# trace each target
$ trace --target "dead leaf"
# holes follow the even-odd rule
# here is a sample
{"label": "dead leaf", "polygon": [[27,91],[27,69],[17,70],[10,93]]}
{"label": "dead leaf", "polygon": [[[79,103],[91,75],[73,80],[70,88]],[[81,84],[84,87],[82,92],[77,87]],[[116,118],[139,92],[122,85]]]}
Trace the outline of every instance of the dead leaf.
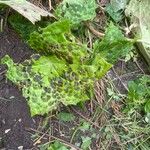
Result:
{"label": "dead leaf", "polygon": [[42,9],[29,2],[25,0],[0,0],[0,3],[5,4],[9,6],[13,9],[15,10],[26,18],[34,24],[36,24],[34,23],[41,20],[41,17],[48,17],[46,16],[54,17],[54,15],[50,13],[49,12]]}

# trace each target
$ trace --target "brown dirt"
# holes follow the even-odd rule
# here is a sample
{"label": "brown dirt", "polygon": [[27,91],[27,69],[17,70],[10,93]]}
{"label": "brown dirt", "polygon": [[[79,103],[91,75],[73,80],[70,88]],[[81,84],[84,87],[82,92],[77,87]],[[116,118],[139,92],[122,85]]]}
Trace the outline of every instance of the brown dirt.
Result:
{"label": "brown dirt", "polygon": [[[3,148],[10,150],[10,149],[15,150],[19,149],[18,148],[18,147],[23,146],[24,149],[30,149],[32,146],[32,142],[31,138],[29,134],[25,129],[27,127],[31,127],[33,126],[33,122],[31,117],[30,116],[29,108],[27,105],[26,101],[22,96],[17,87],[10,82],[10,81],[6,80],[5,76],[6,66],[1,65],[0,68],[0,149]],[[8,54],[11,58],[12,57],[15,62],[20,62],[24,60],[30,56],[33,53],[31,49],[28,48],[26,44],[22,42],[18,36],[10,29],[6,29],[4,32],[0,33],[0,60],[4,55]]]}

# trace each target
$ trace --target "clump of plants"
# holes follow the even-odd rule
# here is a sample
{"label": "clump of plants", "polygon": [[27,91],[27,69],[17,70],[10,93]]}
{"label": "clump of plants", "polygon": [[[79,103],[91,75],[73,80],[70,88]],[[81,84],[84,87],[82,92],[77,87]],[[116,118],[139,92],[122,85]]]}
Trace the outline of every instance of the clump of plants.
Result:
{"label": "clump of plants", "polygon": [[[7,78],[9,79],[19,86],[22,90],[23,96],[27,99],[30,106],[32,115],[40,114],[44,114],[56,108],[61,102],[65,105],[74,105],[78,103],[89,99],[93,96],[94,82],[106,74],[107,71],[111,68],[112,64],[107,62],[108,58],[103,55],[97,47],[95,50],[90,50],[85,46],[77,42],[74,36],[71,34],[69,21],[65,20],[61,20],[50,25],[43,29],[39,32],[33,32],[30,36],[29,42],[31,47],[41,54],[43,54],[46,56],[41,56],[37,58],[33,56],[31,60],[27,60],[21,64],[15,64],[9,56],[4,57],[1,62],[8,65]],[[106,38],[113,30],[109,30],[106,34]],[[111,24],[111,28],[113,27],[118,30],[115,26]]]}
{"label": "clump of plants", "polygon": [[[10,80],[19,87],[23,95],[27,100],[30,107],[32,116],[39,114],[43,115],[54,109],[56,109],[59,105],[61,103],[65,105],[74,105],[92,98],[94,94],[93,90],[95,81],[103,77],[112,66],[115,61],[119,58],[124,56],[132,49],[133,41],[126,38],[124,36],[118,28],[111,22],[106,30],[104,38],[95,42],[93,50],[89,48],[85,45],[87,44],[83,44],[72,34],[71,30],[75,27],[71,24],[78,24],[83,21],[89,20],[94,18],[96,6],[95,1],[91,1],[85,5],[78,4],[78,1],[73,3],[70,1],[64,1],[58,8],[61,16],[59,21],[52,22],[44,28],[38,28],[30,26],[31,32],[27,32],[27,34],[23,32],[23,36],[28,37],[28,43],[35,51],[38,55],[36,54],[31,57],[31,59],[27,60],[20,64],[14,62],[9,56],[5,56],[0,63],[7,64],[8,68],[6,76]],[[73,16],[77,18],[70,18],[76,9],[82,10],[86,10],[81,12],[80,16],[73,15]],[[10,17],[10,22],[14,27],[19,28],[20,24],[15,24]],[[90,13],[87,13],[88,8],[92,8]],[[21,33],[21,30],[16,30]],[[85,12],[89,15],[86,16]],[[89,7],[92,5],[93,7]]]}
{"label": "clump of plants", "polygon": [[130,81],[128,85],[129,89],[127,100],[127,108],[125,109],[130,115],[134,114],[135,111],[142,112],[144,112],[146,114],[145,117],[145,121],[149,123],[150,123],[150,77],[148,76],[144,76],[142,77],[138,80],[134,81]]}

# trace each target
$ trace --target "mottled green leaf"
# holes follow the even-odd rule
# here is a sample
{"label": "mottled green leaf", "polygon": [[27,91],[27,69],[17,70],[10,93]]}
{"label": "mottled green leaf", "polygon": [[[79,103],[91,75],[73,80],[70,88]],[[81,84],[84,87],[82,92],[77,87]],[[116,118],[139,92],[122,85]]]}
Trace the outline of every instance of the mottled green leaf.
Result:
{"label": "mottled green leaf", "polygon": [[67,64],[63,61],[59,59],[55,56],[46,57],[44,56],[42,57],[37,61],[32,60],[34,61],[34,62],[32,66],[32,70],[35,74],[36,73],[40,74],[43,80],[43,82],[47,87],[49,84],[49,80],[51,80],[51,79],[59,77],[61,75],[66,71],[67,71]]}
{"label": "mottled green leaf", "polygon": [[76,1],[68,0],[64,0],[58,7],[56,11],[56,13],[61,19],[62,17],[67,19],[70,20],[73,25],[78,25],[83,21],[92,20],[96,15],[95,8],[96,10],[97,6],[95,0],[74,0]]}

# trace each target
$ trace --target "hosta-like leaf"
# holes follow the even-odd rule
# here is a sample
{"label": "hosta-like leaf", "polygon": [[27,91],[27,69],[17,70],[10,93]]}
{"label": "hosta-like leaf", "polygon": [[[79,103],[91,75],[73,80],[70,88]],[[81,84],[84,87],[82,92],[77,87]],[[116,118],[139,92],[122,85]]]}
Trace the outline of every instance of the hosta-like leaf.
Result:
{"label": "hosta-like leaf", "polygon": [[105,61],[114,62],[120,57],[124,55],[130,50],[132,46],[132,42],[130,42],[124,37],[119,29],[112,24],[108,28],[105,36],[103,40],[99,43],[95,44],[95,48],[93,52],[88,51],[87,47],[77,42],[77,41],[70,31],[70,25],[69,21],[65,20],[61,20],[50,25],[43,29],[39,32],[34,32],[31,36],[29,42],[33,49],[38,50],[38,52],[47,54],[45,56],[37,57],[37,55],[32,56],[32,59],[26,61],[21,64],[17,64],[13,62],[9,56],[4,57],[1,62],[8,65],[7,77],[16,84],[22,87],[23,96],[27,99],[30,106],[32,115],[40,114],[44,114],[58,107],[59,103],[63,103],[65,105],[75,105],[80,102],[84,102],[84,101],[89,99],[93,96],[94,82],[106,74],[106,72],[110,69],[112,65]]}
{"label": "hosta-like leaf", "polygon": [[67,20],[62,20],[60,21],[59,21],[49,25],[45,28],[44,28],[39,32],[33,32],[30,37],[29,43],[32,48],[43,54],[49,55],[53,54],[60,58],[62,58],[69,62],[78,61],[81,59],[81,56],[85,56],[88,57],[88,54],[84,46],[82,46],[77,43],[76,44],[75,38],[71,35],[70,28],[70,22]]}
{"label": "hosta-like leaf", "polygon": [[70,20],[73,25],[78,25],[83,21],[92,20],[96,15],[95,8],[96,10],[97,6],[95,0],[74,0],[76,1],[68,0],[64,0],[58,7],[56,11],[56,13],[60,18],[62,17],[67,19]]}

